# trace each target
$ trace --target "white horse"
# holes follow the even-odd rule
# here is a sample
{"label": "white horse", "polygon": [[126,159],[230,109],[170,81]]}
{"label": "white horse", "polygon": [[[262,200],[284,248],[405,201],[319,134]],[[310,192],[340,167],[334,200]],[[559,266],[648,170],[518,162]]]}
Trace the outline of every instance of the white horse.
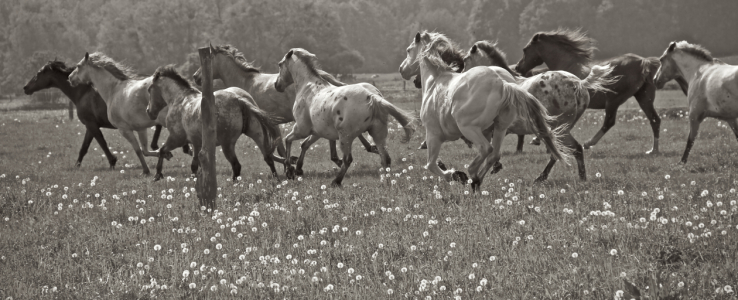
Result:
{"label": "white horse", "polygon": [[[150,119],[146,112],[146,108],[148,104],[148,94],[147,90],[152,81],[152,77],[140,78],[130,68],[119,63],[99,52],[90,54],[86,53],[84,58],[77,64],[77,68],[69,75],[69,81],[72,86],[80,84],[92,84],[102,97],[108,108],[107,113],[110,121],[131,145],[141,163],[144,175],[151,174],[143,156],[158,156],[158,152],[146,150],[147,140],[147,129],[157,124],[163,124],[167,113],[167,109],[162,110],[155,120]],[[137,131],[143,149],[134,136],[133,131]]]}
{"label": "white horse", "polygon": [[[568,163],[570,149],[561,146],[559,133],[562,129],[550,130],[547,124],[556,118],[549,116],[546,110],[536,98],[516,84],[509,82],[511,76],[505,69],[497,67],[481,67],[473,68],[464,73],[457,73],[444,61],[455,61],[444,57],[464,55],[443,35],[438,33],[418,32],[407,49],[407,56],[400,66],[400,72],[403,78],[407,80],[420,74],[422,83],[422,94],[421,119],[426,129],[426,140],[428,148],[428,156],[426,168],[436,175],[443,176],[446,181],[462,178],[462,172],[451,170],[444,171],[436,164],[442,143],[464,137],[472,142],[478,153],[468,167],[471,178],[473,191],[479,189],[483,179],[489,169],[499,161],[502,141],[509,128],[516,122],[539,136],[554,157]],[[490,135],[492,135],[492,147],[490,143]]]}
{"label": "white horse", "polygon": [[[381,157],[383,167],[388,167],[391,162],[385,144],[388,133],[388,115],[394,116],[402,124],[409,124],[404,126],[405,136],[401,142],[407,143],[415,130],[409,125],[413,119],[410,113],[398,108],[362,84],[344,85],[329,74],[319,69],[316,56],[303,49],[295,48],[290,50],[278,64],[280,72],[275,84],[275,89],[281,92],[294,83],[297,92],[293,112],[295,123],[290,133],[285,136],[286,157],[290,155],[292,141],[310,136],[302,145],[301,158],[303,158],[309,146],[320,138],[339,141],[343,156],[343,163],[337,177],[332,181],[332,186],[340,186],[346,172],[352,162],[351,147],[354,139],[367,130],[375,142]],[[287,178],[294,177],[294,170],[289,159],[285,159],[285,165]]]}
{"label": "white horse", "polygon": [[[573,151],[573,155],[577,162],[580,179],[586,181],[586,172],[583,152],[583,148],[571,134],[571,130],[587,108],[590,100],[588,90],[595,92],[611,92],[605,85],[613,84],[619,77],[610,77],[613,67],[608,65],[604,66],[593,66],[590,73],[585,79],[580,79],[567,71],[548,71],[529,77],[521,77],[509,67],[504,53],[493,43],[486,41],[477,41],[464,58],[464,71],[477,66],[496,66],[507,70],[510,76],[502,76],[506,81],[518,84],[537,98],[550,114],[557,116],[554,122],[548,124],[554,128],[565,125],[561,131],[562,143]],[[512,125],[508,132],[519,135],[530,134],[529,129],[518,122]],[[546,180],[556,160],[552,157],[542,173],[536,180],[538,182]]]}
{"label": "white horse", "polygon": [[710,52],[701,46],[682,41],[671,43],[660,58],[661,65],[656,74],[654,81],[657,86],[662,85],[670,78],[675,77],[674,73],[678,73],[687,80],[689,88],[688,92],[689,114],[690,129],[685,150],[682,157],[681,162],[686,164],[691,149],[698,134],[700,124],[705,118],[710,117],[727,122],[738,140],[738,66],[724,64],[711,56]]}

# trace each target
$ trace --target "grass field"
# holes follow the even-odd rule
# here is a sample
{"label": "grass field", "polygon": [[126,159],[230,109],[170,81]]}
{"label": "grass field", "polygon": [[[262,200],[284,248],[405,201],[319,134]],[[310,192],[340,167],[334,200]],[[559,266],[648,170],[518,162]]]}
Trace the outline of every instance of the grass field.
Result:
{"label": "grass field", "polygon": [[[650,128],[633,100],[620,110],[616,126],[596,146],[584,153],[590,181],[578,181],[575,168],[558,163],[546,184],[531,183],[549,160],[543,148],[527,145],[523,155],[514,155],[515,137],[506,138],[501,161],[505,167],[499,174],[487,176],[480,194],[469,194],[466,186],[439,181],[425,170],[425,151],[415,149],[425,137],[421,127],[409,144],[399,144],[400,130],[390,132],[391,171],[380,171],[379,158],[354,146],[355,159],[341,189],[327,188],[335,173],[325,141],[317,142],[308,154],[303,178],[293,181],[272,178],[249,138],[241,138],[237,146],[243,169],[241,182],[230,182],[231,168],[218,153],[219,210],[212,216],[198,209],[189,168],[189,157],[177,150],[173,159],[165,163],[165,181],[151,182],[153,176],[142,176],[139,162],[117,131],[104,130],[107,141],[120,160],[113,171],[95,142],[80,168],[73,167],[85,130],[77,121],[67,121],[65,111],[15,111],[0,114],[0,296],[4,299],[61,299],[232,298],[369,299],[395,298],[442,299],[610,299],[624,291],[623,299],[637,298],[626,280],[651,299],[735,299],[738,274],[737,142],[727,125],[711,119],[704,122],[687,166],[678,164],[686,140],[687,123],[678,110],[687,103],[681,92],[669,91],[658,93],[657,105],[664,116],[661,135],[662,155],[646,156],[653,140]],[[401,82],[379,76],[377,83],[389,99],[409,109],[419,107],[417,90],[402,91]],[[463,169],[475,154],[459,141],[445,144],[440,157],[448,166]],[[590,110],[578,124],[573,134],[582,142],[599,130],[604,113]],[[148,165],[153,168],[156,159],[148,158]]]}

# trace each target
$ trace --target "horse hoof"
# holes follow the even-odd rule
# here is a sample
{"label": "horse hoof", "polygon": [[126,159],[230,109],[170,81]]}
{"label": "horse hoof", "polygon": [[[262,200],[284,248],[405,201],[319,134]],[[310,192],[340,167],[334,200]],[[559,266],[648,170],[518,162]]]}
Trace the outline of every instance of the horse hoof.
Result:
{"label": "horse hoof", "polygon": [[295,156],[291,156],[290,159],[290,164],[296,164],[299,158]]}
{"label": "horse hoof", "polygon": [[372,153],[379,154],[379,153],[378,149],[376,145],[372,145],[368,151],[368,152]]}
{"label": "horse hoof", "polygon": [[302,169],[295,169],[294,174],[297,176],[302,176],[304,174]]}
{"label": "horse hoof", "polygon": [[159,173],[157,174],[156,174],[153,180],[155,182],[160,180],[164,178],[163,174]]}
{"label": "horse hoof", "polygon": [[657,150],[652,149],[648,151],[647,150],[646,155],[657,155],[661,153]]}
{"label": "horse hoof", "polygon": [[528,144],[537,146],[541,145],[540,140],[536,139],[534,139]]}
{"label": "horse hoof", "polygon": [[517,151],[513,154],[518,155],[522,155],[524,153],[523,150],[515,150]]}
{"label": "horse hoof", "polygon": [[447,168],[440,160],[436,162],[438,163],[437,164],[438,166],[441,170],[446,171],[447,169]]}
{"label": "horse hoof", "polygon": [[541,176],[540,176],[534,180],[534,184],[542,183],[543,182],[547,180],[547,177]]}
{"label": "horse hoof", "polygon": [[[81,168],[81,162],[79,161],[75,163],[75,167],[79,168],[80,166]],[[111,167],[112,169],[112,166]]]}
{"label": "horse hoof", "polygon": [[586,143],[583,145],[583,149],[590,149],[592,145]]}
{"label": "horse hoof", "polygon": [[150,175],[150,171],[146,170],[142,172],[142,175],[146,176]]}
{"label": "horse hoof", "polygon": [[338,159],[334,160],[333,161],[338,167],[342,167],[343,161]]}
{"label": "horse hoof", "polygon": [[171,152],[167,151],[162,153],[161,152],[162,157],[166,159],[168,162],[172,157],[173,159],[173,154]]}
{"label": "horse hoof", "polygon": [[114,168],[117,162],[117,158],[115,157],[112,158],[114,159],[109,160],[109,164],[111,169],[115,169]]}
{"label": "horse hoof", "polygon": [[462,171],[455,171],[452,176],[453,181],[457,181],[465,185],[467,184],[469,178],[466,173],[465,173]]}
{"label": "horse hoof", "polygon": [[338,188],[342,187],[342,184],[339,182],[335,180],[331,183],[331,187]]}
{"label": "horse hoof", "polygon": [[474,179],[471,184],[472,191],[475,193],[480,190],[481,182],[482,181],[478,179]]}
{"label": "horse hoof", "polygon": [[157,144],[151,144],[151,149],[154,150],[158,150],[159,148]]}
{"label": "horse hoof", "polygon": [[285,172],[285,176],[288,177],[286,178],[291,180],[295,179],[295,171],[294,167],[291,166],[287,167],[287,168]]}
{"label": "horse hoof", "polygon": [[424,140],[419,147],[418,150],[428,149],[427,148],[427,144]]}
{"label": "horse hoof", "polygon": [[489,173],[491,174],[495,174],[502,170],[503,169],[503,165],[498,161],[493,167],[491,172]]}

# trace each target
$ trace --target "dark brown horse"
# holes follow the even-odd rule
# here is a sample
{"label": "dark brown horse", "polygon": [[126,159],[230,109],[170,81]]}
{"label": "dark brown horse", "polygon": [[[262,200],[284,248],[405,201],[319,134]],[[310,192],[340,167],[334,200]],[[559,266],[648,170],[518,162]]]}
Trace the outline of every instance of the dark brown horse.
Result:
{"label": "dark brown horse", "polygon": [[[74,69],[66,66],[64,62],[55,60],[49,62],[41,68],[33,78],[23,87],[25,94],[30,95],[40,90],[51,88],[59,88],[73,103],[77,109],[77,116],[80,121],[87,128],[75,167],[80,167],[83,159],[87,153],[93,138],[98,142],[109,162],[111,170],[115,165],[117,161],[116,156],[111,153],[100,128],[117,129],[109,122],[107,114],[107,106],[99,94],[93,89],[91,85],[83,84],[72,87],[68,81],[68,77]],[[152,148],[156,149],[157,140],[160,134],[162,126],[157,124],[152,143]],[[186,146],[182,148],[185,153],[189,153],[189,147]]]}
{"label": "dark brown horse", "polygon": [[[612,75],[622,77],[619,81],[606,87],[615,93],[590,93],[590,102],[588,108],[595,109],[605,109],[605,120],[597,134],[584,144],[585,149],[595,145],[616,122],[617,108],[633,95],[650,122],[654,136],[653,147],[647,154],[659,152],[658,141],[659,137],[660,119],[653,105],[656,88],[652,79],[660,65],[658,58],[646,58],[629,53],[600,62],[601,65],[610,64],[615,68]],[[562,70],[570,72],[580,78],[585,78],[590,72],[594,50],[597,50],[593,45],[594,41],[578,30],[559,29],[554,31],[536,33],[523,50],[523,56],[516,66],[515,70],[523,75],[535,67],[544,63],[552,70]],[[686,92],[686,83],[682,79],[679,83]]]}

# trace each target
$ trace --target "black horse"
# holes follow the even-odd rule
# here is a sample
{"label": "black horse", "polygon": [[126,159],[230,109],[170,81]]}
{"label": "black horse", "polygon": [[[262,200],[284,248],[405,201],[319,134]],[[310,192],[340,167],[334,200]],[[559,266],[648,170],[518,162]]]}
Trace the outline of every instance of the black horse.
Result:
{"label": "black horse", "polygon": [[[88,150],[93,138],[98,142],[106,156],[110,164],[110,168],[114,168],[117,161],[116,156],[111,153],[100,128],[117,129],[109,122],[107,114],[107,106],[99,94],[95,91],[91,85],[79,85],[73,88],[68,81],[68,77],[74,69],[66,66],[64,62],[55,60],[49,62],[41,68],[35,76],[23,87],[25,94],[30,95],[37,91],[54,87],[60,89],[75,105],[77,109],[77,118],[86,126],[86,131],[82,146],[79,152],[79,156],[75,165],[79,167]],[[151,146],[152,149],[158,149],[157,142],[162,126],[157,124]],[[183,151],[189,154],[189,146],[184,146]]]}

